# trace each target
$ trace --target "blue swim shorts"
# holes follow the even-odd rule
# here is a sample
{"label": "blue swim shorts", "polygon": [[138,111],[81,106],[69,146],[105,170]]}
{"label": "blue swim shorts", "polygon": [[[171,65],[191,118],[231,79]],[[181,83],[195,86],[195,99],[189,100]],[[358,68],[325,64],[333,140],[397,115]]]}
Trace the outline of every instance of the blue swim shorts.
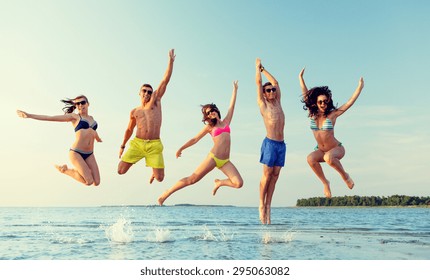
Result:
{"label": "blue swim shorts", "polygon": [[272,140],[266,137],[263,142],[261,148],[261,150],[260,163],[264,164],[270,167],[278,166],[283,167],[285,163],[286,151],[286,145],[284,141],[278,141]]}

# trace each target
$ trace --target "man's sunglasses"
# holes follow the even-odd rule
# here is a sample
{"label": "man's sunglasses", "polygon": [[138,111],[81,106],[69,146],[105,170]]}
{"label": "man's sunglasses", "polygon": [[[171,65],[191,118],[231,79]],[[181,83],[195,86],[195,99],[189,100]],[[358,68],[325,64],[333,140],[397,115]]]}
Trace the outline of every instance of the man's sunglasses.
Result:
{"label": "man's sunglasses", "polygon": [[276,92],[276,88],[269,88],[265,90],[266,93],[270,93],[272,91],[274,94]]}
{"label": "man's sunglasses", "polygon": [[151,94],[154,92],[150,90],[143,89],[143,91],[142,89],[143,93],[146,93]]}

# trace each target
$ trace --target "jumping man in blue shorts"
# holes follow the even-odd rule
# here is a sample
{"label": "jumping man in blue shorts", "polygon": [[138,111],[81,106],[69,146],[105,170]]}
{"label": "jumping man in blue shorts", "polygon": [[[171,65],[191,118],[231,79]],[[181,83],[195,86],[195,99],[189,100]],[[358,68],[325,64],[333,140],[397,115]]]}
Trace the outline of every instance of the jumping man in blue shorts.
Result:
{"label": "jumping man in blue shorts", "polygon": [[[261,64],[261,60],[257,57],[256,62],[257,101],[266,129],[266,136],[262,144],[260,161],[263,165],[263,175],[260,184],[260,200],[259,211],[260,219],[263,224],[270,224],[271,220],[270,215],[272,198],[281,168],[284,166],[286,153],[286,145],[284,141],[284,132],[285,116],[281,104],[281,94],[278,82]],[[262,81],[261,72],[270,81],[262,85]]]}

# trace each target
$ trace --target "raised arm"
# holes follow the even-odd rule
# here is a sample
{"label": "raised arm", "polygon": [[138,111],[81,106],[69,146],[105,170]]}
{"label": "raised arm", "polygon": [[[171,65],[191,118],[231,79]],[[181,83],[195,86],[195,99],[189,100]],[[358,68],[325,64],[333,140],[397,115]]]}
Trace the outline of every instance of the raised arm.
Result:
{"label": "raised arm", "polygon": [[195,144],[201,139],[208,133],[210,132],[210,129],[208,125],[206,125],[198,134],[189,140],[182,146],[179,149],[176,153],[176,156],[177,158],[181,156],[183,150]]}
{"label": "raised arm", "polygon": [[262,65],[261,67],[261,72],[267,79],[272,85],[273,86],[277,88],[277,90],[276,99],[280,100],[281,98],[281,91],[278,82],[274,77],[274,76],[269,73]]}
{"label": "raised arm", "polygon": [[265,104],[265,100],[263,94],[262,79],[261,75],[261,71],[262,67],[260,58],[257,58],[256,61],[256,77],[257,95],[257,104],[260,106],[264,104]]}
{"label": "raised arm", "polygon": [[302,92],[304,100],[306,98],[306,94],[308,91],[308,89],[306,85],[303,77],[305,70],[305,68],[303,68],[300,73],[299,75],[300,85]]}
{"label": "raised arm", "polygon": [[339,110],[332,111],[336,118],[337,117],[339,116],[349,109],[355,102],[359,96],[364,86],[364,79],[361,77],[359,80],[358,86],[357,87],[350,99],[344,104],[337,109]]}
{"label": "raised arm", "polygon": [[120,147],[119,158],[121,158],[123,152],[126,144],[132,135],[135,127],[136,125],[136,120],[134,116],[134,112],[135,110],[133,109],[130,114],[130,118],[128,126],[124,134],[124,136],[123,141]]}
{"label": "raised arm", "polygon": [[163,96],[166,90],[168,84],[170,80],[173,70],[173,66],[175,58],[174,49],[171,49],[169,52],[169,59],[168,66],[163,78],[155,92],[156,96],[155,96],[157,100],[160,100]]}
{"label": "raised arm", "polygon": [[78,118],[73,114],[57,115],[53,116],[43,115],[32,114],[19,110],[17,110],[17,115],[22,118],[29,118],[42,121],[46,121],[65,122],[74,121]]}
{"label": "raised arm", "polygon": [[236,101],[238,86],[238,82],[237,80],[233,82],[233,90],[231,99],[228,111],[226,117],[223,119],[229,124],[230,124],[234,113],[234,110]]}

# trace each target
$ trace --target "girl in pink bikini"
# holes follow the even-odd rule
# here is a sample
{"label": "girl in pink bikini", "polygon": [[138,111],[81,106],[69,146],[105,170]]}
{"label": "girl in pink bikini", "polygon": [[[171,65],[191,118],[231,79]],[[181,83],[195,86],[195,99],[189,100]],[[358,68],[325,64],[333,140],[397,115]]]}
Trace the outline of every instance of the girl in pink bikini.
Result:
{"label": "girl in pink bikini", "polygon": [[210,134],[214,142],[214,145],[206,158],[190,176],[181,179],[173,186],[162,194],[158,199],[159,205],[163,205],[164,201],[175,192],[183,188],[196,183],[216,167],[222,171],[228,177],[222,180],[216,179],[214,188],[211,194],[215,195],[218,189],[222,186],[226,186],[236,188],[241,188],[243,184],[243,179],[234,165],[229,159],[231,142],[230,135],[230,126],[234,110],[236,100],[238,85],[238,81],[233,81],[233,91],[228,112],[225,118],[222,121],[220,112],[215,104],[207,104],[202,107],[203,120],[205,127],[199,133],[184,144],[176,153],[177,158],[181,156],[183,150],[195,144],[206,135]]}
{"label": "girl in pink bikini", "polygon": [[328,87],[315,87],[308,90],[303,77],[305,69],[302,69],[299,75],[300,84],[303,95],[304,110],[308,110],[310,121],[310,127],[316,140],[317,144],[313,152],[310,153],[307,158],[308,163],[324,186],[324,194],[327,198],[331,198],[331,194],[330,183],[325,176],[320,163],[325,162],[339,172],[342,178],[351,190],[354,186],[354,182],[349,175],[344,169],[340,161],[345,156],[345,149],[341,142],[336,139],[334,135],[334,128],[337,118],[350,108],[355,102],[359,96],[364,86],[364,79],[360,78],[358,86],[348,102],[338,108],[333,105],[332,95]]}

